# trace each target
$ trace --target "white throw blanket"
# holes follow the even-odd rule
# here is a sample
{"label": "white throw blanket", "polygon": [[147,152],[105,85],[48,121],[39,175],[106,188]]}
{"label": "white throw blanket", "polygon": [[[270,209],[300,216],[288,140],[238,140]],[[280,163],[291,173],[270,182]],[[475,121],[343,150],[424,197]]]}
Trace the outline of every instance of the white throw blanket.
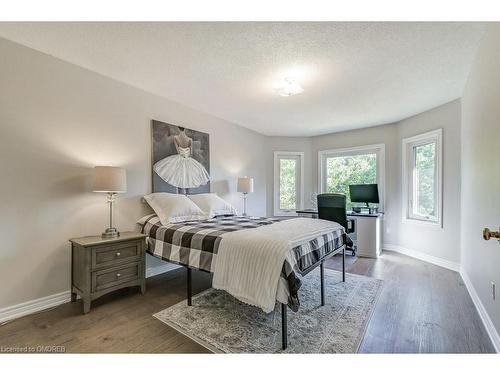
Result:
{"label": "white throw blanket", "polygon": [[224,290],[243,302],[259,307],[267,313],[273,311],[275,305],[280,274],[285,260],[293,248],[329,232],[336,230],[341,226],[337,223],[323,220],[306,218],[295,218],[256,228],[232,232],[223,235],[218,250],[212,285],[214,288]]}

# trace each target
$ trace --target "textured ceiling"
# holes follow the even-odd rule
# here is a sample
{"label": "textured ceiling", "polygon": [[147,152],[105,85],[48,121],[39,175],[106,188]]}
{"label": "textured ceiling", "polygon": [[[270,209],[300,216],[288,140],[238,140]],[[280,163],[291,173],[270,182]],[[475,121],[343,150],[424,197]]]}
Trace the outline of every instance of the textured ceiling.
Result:
{"label": "textured ceiling", "polygon": [[[305,22],[293,23],[189,23],[0,23],[0,36],[194,108],[268,135],[309,136],[377,125],[397,121],[460,97],[484,26],[477,23],[342,23],[338,22],[316,23]],[[293,76],[305,90],[301,95],[282,97],[272,91],[277,82],[285,76]]]}

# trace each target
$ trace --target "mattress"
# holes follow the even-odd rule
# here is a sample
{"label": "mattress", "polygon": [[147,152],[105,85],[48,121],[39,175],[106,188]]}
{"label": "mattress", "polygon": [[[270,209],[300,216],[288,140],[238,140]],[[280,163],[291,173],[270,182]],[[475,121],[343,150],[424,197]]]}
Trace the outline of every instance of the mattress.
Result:
{"label": "mattress", "polygon": [[[229,232],[254,228],[264,225],[269,225],[284,219],[281,218],[272,218],[241,216],[220,217],[199,221],[190,221],[174,224],[162,225],[156,215],[152,213],[145,221],[142,227],[142,232],[148,236],[148,253],[163,260],[177,264],[213,273],[215,267],[218,248],[224,234]],[[301,285],[300,277],[306,273],[321,259],[333,253],[341,251],[344,237],[342,228],[322,235],[290,249],[291,254],[284,263],[281,276],[286,282],[281,284],[287,285],[288,305],[293,311],[297,311],[300,303],[297,293]]]}

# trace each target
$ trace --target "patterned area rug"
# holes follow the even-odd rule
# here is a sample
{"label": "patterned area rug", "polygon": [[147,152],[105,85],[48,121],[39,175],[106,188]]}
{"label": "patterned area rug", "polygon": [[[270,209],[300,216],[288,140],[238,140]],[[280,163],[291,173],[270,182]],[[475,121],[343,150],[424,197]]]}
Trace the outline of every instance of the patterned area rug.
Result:
{"label": "patterned area rug", "polygon": [[267,314],[260,309],[240,302],[226,292],[210,289],[193,297],[193,306],[189,307],[185,300],[154,315],[158,319],[189,337],[213,352],[230,353],[355,353],[359,347],[382,286],[382,280],[350,274],[346,274],[346,283],[341,282],[341,272],[325,269],[325,283],[326,305],[320,307],[320,283],[319,268],[302,278],[303,284],[299,292],[301,304],[298,312],[294,313],[288,308],[288,347],[284,352],[281,348],[281,309],[278,303],[273,313]]}

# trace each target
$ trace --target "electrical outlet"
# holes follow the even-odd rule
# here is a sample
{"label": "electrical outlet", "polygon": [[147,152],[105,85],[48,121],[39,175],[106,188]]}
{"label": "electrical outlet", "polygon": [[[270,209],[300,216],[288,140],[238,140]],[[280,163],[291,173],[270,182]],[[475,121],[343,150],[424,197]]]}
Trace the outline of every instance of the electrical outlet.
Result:
{"label": "electrical outlet", "polygon": [[496,298],[496,287],[495,282],[491,282],[492,296],[492,298],[495,302]]}

